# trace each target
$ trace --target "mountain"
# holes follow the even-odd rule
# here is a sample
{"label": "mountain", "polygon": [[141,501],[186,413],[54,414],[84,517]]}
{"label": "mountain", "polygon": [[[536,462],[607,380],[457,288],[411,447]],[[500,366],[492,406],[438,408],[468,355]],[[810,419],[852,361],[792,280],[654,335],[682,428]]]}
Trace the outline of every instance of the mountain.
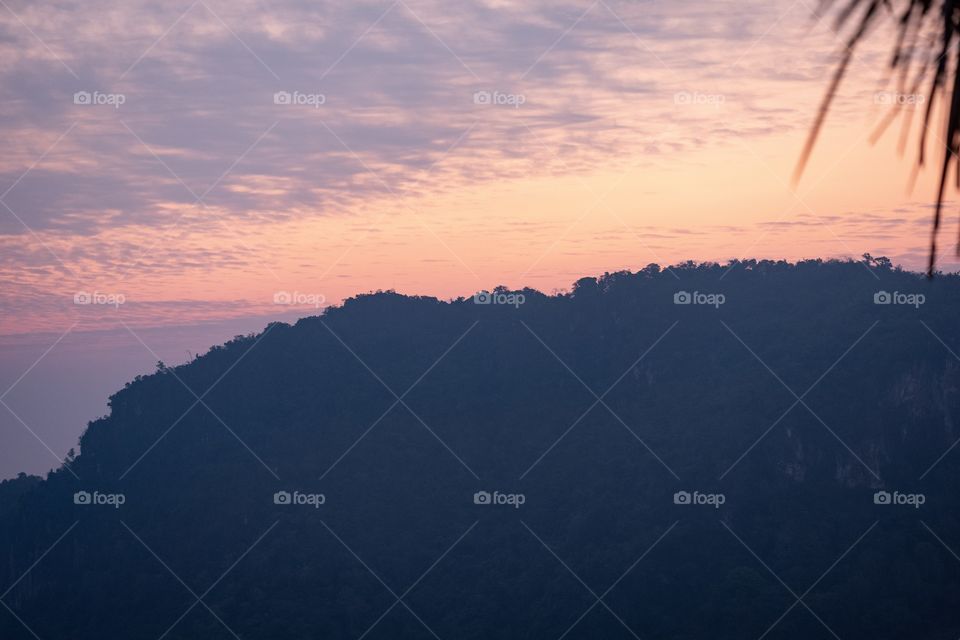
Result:
{"label": "mountain", "polygon": [[136,378],[110,398],[110,415],[89,423],[76,457],[42,480],[25,476],[0,486],[0,637],[5,639],[388,638],[956,638],[960,633],[960,522],[958,516],[960,381],[960,277],[945,274],[930,281],[867,256],[863,261],[688,263],[580,279],[566,295],[498,289],[477,297],[448,301],[383,292],[359,296],[295,324],[272,324],[258,335],[240,336],[188,363]]}

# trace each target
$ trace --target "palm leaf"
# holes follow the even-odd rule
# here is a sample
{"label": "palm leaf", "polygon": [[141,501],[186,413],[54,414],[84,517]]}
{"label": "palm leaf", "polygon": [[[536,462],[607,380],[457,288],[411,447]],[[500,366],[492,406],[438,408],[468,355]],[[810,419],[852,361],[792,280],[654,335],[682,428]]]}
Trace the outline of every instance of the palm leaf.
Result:
{"label": "palm leaf", "polygon": [[[850,32],[801,154],[794,176],[795,182],[802,175],[838,89],[846,73],[857,46],[864,40],[881,17],[892,14],[898,22],[889,70],[897,76],[897,94],[917,94],[927,81],[926,102],[919,138],[918,165],[922,167],[925,163],[933,104],[938,100],[948,106],[943,138],[936,136],[934,147],[942,156],[940,177],[931,235],[927,274],[932,277],[935,270],[937,250],[937,234],[940,228],[945,190],[951,165],[956,168],[956,186],[960,184],[960,73],[960,0],[849,0],[838,8],[834,0],[822,0],[818,11],[821,15],[835,10],[835,26],[840,31],[850,28]],[[902,111],[902,105],[895,101],[890,114],[881,122],[877,135],[885,130]],[[905,116],[903,141],[908,133],[912,112]],[[960,256],[960,237],[956,249]]]}

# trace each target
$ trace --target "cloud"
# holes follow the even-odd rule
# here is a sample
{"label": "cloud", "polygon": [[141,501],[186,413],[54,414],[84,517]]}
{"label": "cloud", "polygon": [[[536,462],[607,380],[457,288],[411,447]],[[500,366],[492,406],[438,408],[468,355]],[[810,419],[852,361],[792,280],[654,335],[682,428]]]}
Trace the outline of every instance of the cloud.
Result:
{"label": "cloud", "polygon": [[[13,214],[0,207],[0,276],[27,290],[55,291],[66,277],[80,283],[114,278],[183,277],[249,270],[274,261],[257,244],[267,226],[331,218],[363,218],[376,234],[381,216],[412,215],[412,204],[512,181],[577,178],[597,172],[647,168],[685,153],[763,139],[807,127],[836,40],[826,32],[804,35],[810,15],[801,4],[696,0],[682,3],[465,0],[454,5],[436,0],[333,2],[207,0],[160,3],[95,0],[8,0],[10,11],[0,12],[0,119],[6,152],[0,160],[0,192]],[[0,294],[0,304],[19,305],[16,291]],[[849,95],[837,104],[841,113],[858,105]],[[802,37],[806,46],[783,47],[781,42]],[[75,104],[78,91],[95,104]]]}
{"label": "cloud", "polygon": [[[281,215],[293,202],[321,216],[340,211],[353,200],[381,196],[385,185],[368,177],[371,170],[392,189],[402,190],[415,175],[442,160],[449,160],[441,176],[447,185],[528,174],[557,149],[564,149],[574,169],[599,166],[646,149],[665,126],[674,126],[668,138],[679,147],[741,134],[764,135],[791,114],[767,110],[762,128],[726,112],[676,108],[676,91],[728,93],[750,111],[744,86],[725,87],[741,70],[725,70],[724,58],[749,56],[746,46],[762,36],[771,12],[759,9],[740,19],[718,16],[714,2],[665,7],[650,3],[602,2],[585,8],[574,2],[491,3],[474,1],[458,3],[455,18],[441,2],[316,3],[202,2],[159,6],[140,2],[11,3],[11,7],[38,38],[9,14],[2,19],[3,49],[12,56],[3,70],[4,131],[18,151],[3,159],[0,176],[8,185],[44,151],[43,142],[75,123],[75,128],[46,156],[33,180],[17,186],[9,203],[31,227],[42,229],[58,224],[55,212],[62,212],[75,233],[97,233],[103,222],[88,213],[105,209],[121,211],[108,224],[141,224],[161,202],[189,202],[215,184],[205,200],[239,217],[270,211]],[[124,95],[122,106],[72,104],[76,91]],[[325,96],[320,107],[273,104],[277,91]],[[476,91],[522,98],[521,107],[474,104]],[[516,149],[512,142],[528,129],[540,133],[543,144]],[[267,196],[243,183],[257,180],[281,187]],[[449,149],[473,123],[476,129],[456,150]],[[23,233],[8,221],[0,232]]]}

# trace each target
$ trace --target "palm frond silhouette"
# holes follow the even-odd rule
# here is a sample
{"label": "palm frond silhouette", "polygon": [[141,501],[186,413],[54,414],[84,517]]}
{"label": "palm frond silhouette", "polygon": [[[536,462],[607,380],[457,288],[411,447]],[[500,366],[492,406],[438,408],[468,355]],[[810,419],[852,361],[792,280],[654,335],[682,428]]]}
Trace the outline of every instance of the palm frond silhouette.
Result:
{"label": "palm frond silhouette", "polygon": [[[932,147],[937,154],[942,154],[938,190],[931,234],[927,275],[934,275],[937,252],[937,235],[941,224],[944,195],[951,167],[956,169],[955,184],[960,189],[960,163],[957,155],[960,150],[960,42],[960,0],[848,0],[840,5],[834,0],[822,0],[816,12],[821,16],[833,11],[836,30],[850,30],[838,63],[820,106],[797,165],[794,180],[799,180],[809,159],[828,112],[857,47],[869,34],[879,19],[892,15],[897,23],[889,69],[894,76],[898,94],[906,95],[924,94],[926,99],[919,136],[918,164],[922,167],[926,161],[928,137],[933,134]],[[946,120],[942,137],[930,128],[933,104],[939,100],[945,106]],[[896,104],[878,128],[877,135],[883,132],[903,110],[901,104]],[[911,110],[907,113],[904,132],[909,131]],[[956,249],[960,256],[960,237]]]}

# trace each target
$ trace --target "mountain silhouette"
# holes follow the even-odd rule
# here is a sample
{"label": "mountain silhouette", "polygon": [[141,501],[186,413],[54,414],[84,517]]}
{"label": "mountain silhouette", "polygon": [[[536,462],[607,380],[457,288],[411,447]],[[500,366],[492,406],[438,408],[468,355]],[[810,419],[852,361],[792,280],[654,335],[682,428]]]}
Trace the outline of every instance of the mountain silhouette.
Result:
{"label": "mountain silhouette", "polygon": [[868,256],[862,261],[738,261],[727,265],[687,263],[581,279],[565,295],[500,289],[451,301],[381,292],[358,296],[294,324],[271,323],[261,334],[238,337],[187,363],[138,377],[110,398],[110,414],[88,424],[77,455],[43,479],[23,475],[0,485],[0,635],[3,639],[390,638],[950,638],[960,636],[960,523],[958,517],[960,382],[960,278],[948,275],[929,280]]}

